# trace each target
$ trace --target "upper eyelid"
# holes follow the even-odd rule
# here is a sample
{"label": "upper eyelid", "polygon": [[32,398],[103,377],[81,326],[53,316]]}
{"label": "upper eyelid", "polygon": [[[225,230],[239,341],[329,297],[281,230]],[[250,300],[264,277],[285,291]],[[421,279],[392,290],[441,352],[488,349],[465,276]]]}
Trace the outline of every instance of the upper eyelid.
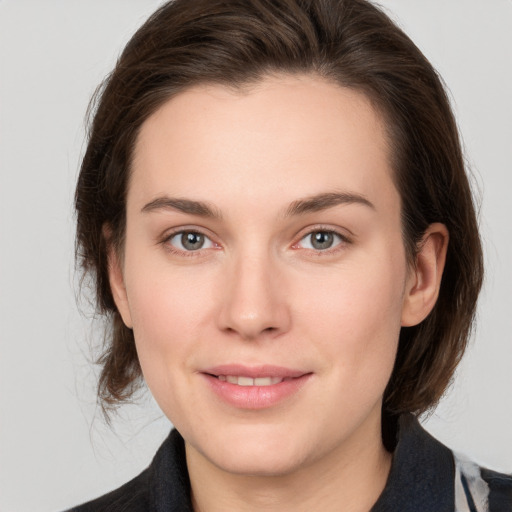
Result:
{"label": "upper eyelid", "polygon": [[202,235],[208,238],[213,241],[214,241],[215,236],[207,229],[195,226],[180,226],[175,228],[171,228],[164,231],[160,237],[162,241],[168,240],[181,233],[197,233]]}
{"label": "upper eyelid", "polygon": [[341,237],[345,241],[351,241],[355,236],[351,231],[346,228],[342,228],[326,225],[315,225],[313,226],[309,226],[300,230],[296,237],[296,243],[301,240],[305,237],[313,233],[318,232],[328,232],[333,233]]}

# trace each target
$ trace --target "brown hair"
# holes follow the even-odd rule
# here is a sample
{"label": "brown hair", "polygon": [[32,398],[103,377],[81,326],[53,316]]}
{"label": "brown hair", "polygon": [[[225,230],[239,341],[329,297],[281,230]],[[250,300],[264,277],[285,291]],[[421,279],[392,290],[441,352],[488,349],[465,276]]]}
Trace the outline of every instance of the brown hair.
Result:
{"label": "brown hair", "polygon": [[[437,73],[415,45],[381,10],[365,0],[175,0],[160,7],[134,35],[96,97],[97,101],[76,190],[77,230],[77,258],[83,270],[94,278],[99,311],[110,316],[111,325],[100,361],[102,369],[97,392],[103,407],[107,409],[129,398],[142,379],[132,331],[123,324],[114,302],[108,281],[107,246],[111,242],[118,251],[122,251],[125,226],[125,203],[133,148],[142,123],[169,98],[198,83],[213,83],[241,87],[272,73],[312,73],[346,87],[365,93],[386,119],[391,145],[395,182],[401,197],[404,244],[411,263],[423,233],[432,222],[445,223],[451,236],[439,298],[431,314],[418,326],[402,328],[395,367],[384,395],[384,410],[389,413],[422,412],[436,404],[448,384],[465,349],[470,332],[483,275],[482,256],[475,211],[463,159],[457,128],[443,87]],[[108,224],[113,237],[107,241],[102,230]]]}

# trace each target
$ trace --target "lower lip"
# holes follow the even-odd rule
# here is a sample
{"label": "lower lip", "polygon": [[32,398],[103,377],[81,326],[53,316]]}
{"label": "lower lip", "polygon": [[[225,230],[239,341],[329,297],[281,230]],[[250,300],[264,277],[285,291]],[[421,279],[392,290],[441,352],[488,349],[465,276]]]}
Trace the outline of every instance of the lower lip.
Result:
{"label": "lower lip", "polygon": [[312,374],[306,374],[302,376],[283,381],[279,383],[267,386],[241,386],[224,381],[219,380],[218,378],[208,374],[203,374],[214,393],[227,403],[237,408],[255,410],[269,408],[277,405],[284,401],[298,392],[310,378]]}

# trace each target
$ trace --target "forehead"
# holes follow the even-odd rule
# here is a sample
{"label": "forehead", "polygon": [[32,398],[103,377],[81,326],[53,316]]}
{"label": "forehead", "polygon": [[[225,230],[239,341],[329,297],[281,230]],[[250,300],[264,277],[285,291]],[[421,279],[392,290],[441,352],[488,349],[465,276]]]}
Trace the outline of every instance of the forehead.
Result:
{"label": "forehead", "polygon": [[335,188],[377,196],[384,185],[394,188],[392,183],[388,143],[383,119],[363,93],[342,87],[315,76],[283,76],[272,76],[239,91],[220,85],[204,85],[191,88],[170,99],[143,123],[136,143],[129,196],[138,201],[148,200],[148,195],[166,193],[197,196],[203,194],[212,196],[223,187],[244,198],[256,200],[275,191],[283,201]]}

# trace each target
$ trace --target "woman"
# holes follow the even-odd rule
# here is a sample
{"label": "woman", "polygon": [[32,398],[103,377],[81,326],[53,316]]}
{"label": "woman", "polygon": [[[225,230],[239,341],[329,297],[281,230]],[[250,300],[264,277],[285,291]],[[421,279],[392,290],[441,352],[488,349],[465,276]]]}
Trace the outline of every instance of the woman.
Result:
{"label": "woman", "polygon": [[96,277],[98,306],[112,318],[112,335],[105,349],[99,393],[105,408],[127,399],[143,379],[175,428],[147,471],[120,489],[73,510],[332,510],[375,511],[512,510],[512,479],[461,460],[422,430],[414,416],[434,406],[447,386],[467,343],[482,278],[482,257],[475,214],[455,124],[444,90],[434,70],[412,42],[380,11],[364,0],[264,1],[179,0],[162,6],[132,38],[101,92],[77,186],[78,244],[83,268]]}

